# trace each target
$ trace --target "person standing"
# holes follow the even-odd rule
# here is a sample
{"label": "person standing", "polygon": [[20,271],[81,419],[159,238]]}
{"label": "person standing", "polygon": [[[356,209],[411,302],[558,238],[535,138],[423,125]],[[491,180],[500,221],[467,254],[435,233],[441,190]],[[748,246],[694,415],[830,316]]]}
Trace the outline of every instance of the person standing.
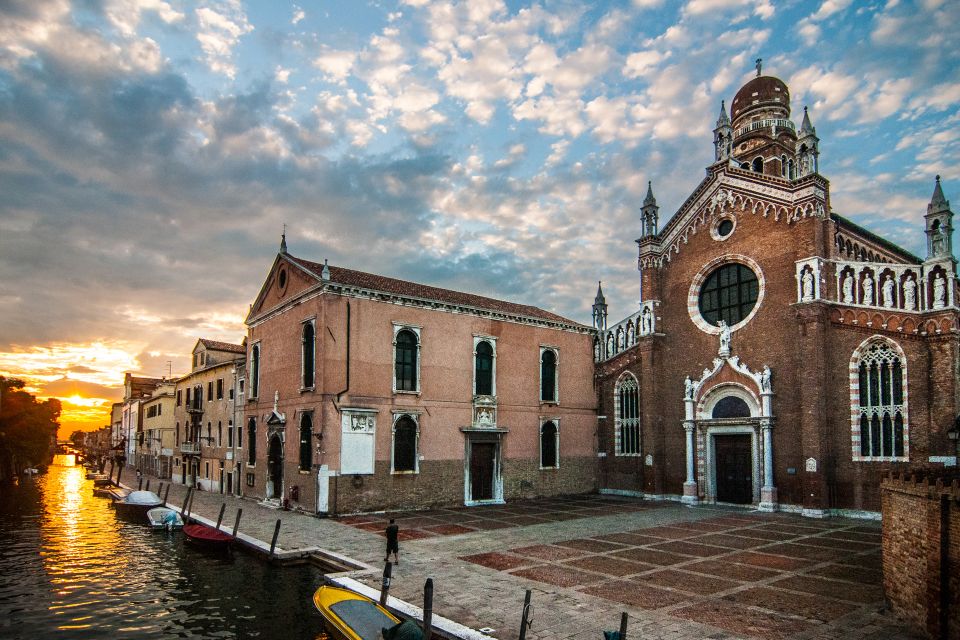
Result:
{"label": "person standing", "polygon": [[391,518],[385,531],[386,537],[386,556],[384,560],[386,563],[389,559],[391,554],[395,557],[395,564],[399,564],[399,557],[398,540],[399,528],[395,521],[395,519]]}

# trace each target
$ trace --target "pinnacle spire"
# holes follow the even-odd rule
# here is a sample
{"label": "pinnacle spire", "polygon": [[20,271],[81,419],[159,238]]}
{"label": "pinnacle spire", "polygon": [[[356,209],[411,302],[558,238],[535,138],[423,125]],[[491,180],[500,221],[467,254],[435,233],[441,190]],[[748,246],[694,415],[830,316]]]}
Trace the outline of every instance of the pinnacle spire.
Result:
{"label": "pinnacle spire", "polygon": [[602,291],[602,282],[598,280],[598,288],[597,293],[595,299],[595,305],[605,304],[605,299],[604,295]]}
{"label": "pinnacle spire", "polygon": [[285,234],[285,226],[287,225],[284,225],[284,231],[282,234],[280,248],[280,253],[282,254],[286,254],[287,252],[287,246]]}
{"label": "pinnacle spire", "polygon": [[804,115],[800,130],[801,133],[810,133],[815,134],[815,130],[809,117],[808,110],[807,106],[804,106]]}
{"label": "pinnacle spire", "polygon": [[643,202],[643,206],[656,205],[656,200],[652,192],[652,181],[648,181],[648,189],[647,193]]}
{"label": "pinnacle spire", "polygon": [[931,207],[935,208],[948,207],[949,205],[943,193],[941,186],[941,179],[940,174],[936,176],[935,188],[930,203]]}
{"label": "pinnacle spire", "polygon": [[730,125],[731,123],[730,119],[726,111],[725,106],[725,102],[723,99],[721,102],[721,108],[716,125],[717,128]]}

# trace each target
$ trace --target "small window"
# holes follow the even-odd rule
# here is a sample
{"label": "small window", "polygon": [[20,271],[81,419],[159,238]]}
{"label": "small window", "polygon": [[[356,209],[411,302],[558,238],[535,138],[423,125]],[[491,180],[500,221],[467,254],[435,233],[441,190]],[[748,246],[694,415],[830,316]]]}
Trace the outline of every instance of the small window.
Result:
{"label": "small window", "polygon": [[207,385],[207,400],[211,402],[214,398],[213,393],[213,381],[209,381]]}
{"label": "small window", "polygon": [[191,406],[191,389],[187,387],[186,392],[186,404],[188,408]]}
{"label": "small window", "polygon": [[246,485],[249,487],[254,487],[255,483],[255,474],[253,473],[248,472],[246,475]]}
{"label": "small window", "polygon": [[232,420],[228,421],[227,434],[227,448],[234,448],[234,430]]}
{"label": "small window", "polygon": [[311,437],[312,433],[312,417],[310,413],[303,413],[300,421],[299,446],[299,466],[300,470],[307,471],[311,469],[312,463]]}
{"label": "small window", "polygon": [[222,422],[218,420],[217,443],[217,447],[222,447],[223,437]]}
{"label": "small window", "polygon": [[751,413],[748,405],[742,398],[730,395],[723,398],[717,402],[712,411],[712,418],[718,419],[721,418],[735,418],[750,417]]}
{"label": "small window", "polygon": [[252,398],[257,398],[259,389],[260,365],[260,359],[261,353],[259,344],[254,344],[251,350],[251,358],[250,373],[251,377],[250,396]]}
{"label": "small window", "polygon": [[722,238],[724,238],[730,235],[734,228],[734,224],[732,220],[728,219],[722,219],[717,226],[717,235]]}
{"label": "small window", "polygon": [[182,390],[177,390],[176,395],[176,406],[181,406],[182,404]]}
{"label": "small window", "polygon": [[762,158],[758,157],[753,160],[752,167],[752,171],[759,173],[763,173],[763,168],[764,162]]}
{"label": "small window", "polygon": [[175,426],[175,447],[179,448],[180,444],[180,424],[178,421]]}
{"label": "small window", "polygon": [[223,399],[223,379],[219,378],[216,382],[216,399]]}
{"label": "small window", "polygon": [[278,282],[279,280],[279,287],[281,290],[285,288],[287,281],[287,274],[285,269],[281,269],[279,273]]}
{"label": "small window", "polygon": [[162,406],[163,405],[159,404],[157,406],[157,416],[163,415],[162,414]]}
{"label": "small window", "polygon": [[541,379],[540,398],[541,402],[557,402],[557,378],[556,374],[557,364],[557,355],[555,350],[548,348],[543,348],[541,355]]}
{"label": "small window", "polygon": [[403,415],[397,421],[394,427],[393,440],[393,472],[417,472],[417,425],[411,416]]}
{"label": "small window", "polygon": [[556,423],[551,420],[541,425],[540,440],[540,465],[542,469],[559,467],[558,447],[559,433]]}
{"label": "small window", "polygon": [[476,347],[475,366],[476,395],[493,395],[493,349],[491,345],[487,340],[479,341]]}
{"label": "small window", "polygon": [[395,342],[395,391],[417,391],[417,359],[418,345],[416,333],[408,329],[403,329],[397,332]]}

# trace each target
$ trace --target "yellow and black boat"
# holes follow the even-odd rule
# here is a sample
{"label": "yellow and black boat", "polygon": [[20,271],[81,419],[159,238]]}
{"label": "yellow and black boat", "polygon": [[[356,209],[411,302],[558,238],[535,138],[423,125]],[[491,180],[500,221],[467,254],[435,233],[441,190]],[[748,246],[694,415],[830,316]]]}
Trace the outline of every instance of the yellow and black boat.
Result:
{"label": "yellow and black boat", "polygon": [[404,638],[409,631],[420,631],[416,625],[407,621],[406,625],[412,625],[412,630],[401,629],[401,620],[371,599],[344,588],[328,585],[324,585],[317,589],[313,597],[314,604],[324,619],[326,632],[332,640],[380,640],[384,637],[383,630],[392,630],[388,637]]}

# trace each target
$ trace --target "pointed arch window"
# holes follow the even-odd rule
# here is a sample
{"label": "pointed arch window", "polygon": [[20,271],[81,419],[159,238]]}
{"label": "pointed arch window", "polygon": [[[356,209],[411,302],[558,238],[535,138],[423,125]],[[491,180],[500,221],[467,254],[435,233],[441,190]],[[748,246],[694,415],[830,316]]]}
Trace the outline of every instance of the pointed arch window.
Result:
{"label": "pointed arch window", "polygon": [[614,390],[615,431],[615,454],[619,456],[641,456],[641,442],[639,398],[639,387],[637,379],[630,374],[625,374],[618,382]]}
{"label": "pointed arch window", "polygon": [[314,320],[309,320],[303,323],[301,340],[302,354],[302,374],[301,389],[312,389],[314,386],[315,364],[315,348],[316,346]]}
{"label": "pointed arch window", "polygon": [[312,425],[312,415],[308,412],[301,414],[299,434],[299,469],[302,471],[309,471],[312,466],[312,451],[311,447]]}
{"label": "pointed arch window", "polygon": [[552,419],[541,424],[540,433],[540,469],[552,469],[559,468],[559,437],[558,420]]}
{"label": "pointed arch window", "polygon": [[872,461],[909,460],[905,357],[886,340],[877,340],[864,345],[855,353],[851,366],[851,397],[853,421],[853,455],[855,460]]}
{"label": "pointed arch window", "polygon": [[258,343],[252,346],[250,360],[250,398],[259,398],[260,359],[261,352],[260,349],[260,344]]}
{"label": "pointed arch window", "polygon": [[394,383],[394,392],[419,392],[419,329],[414,327],[407,327],[395,326],[394,349],[395,358]]}
{"label": "pointed arch window", "polygon": [[541,347],[540,368],[541,373],[540,386],[540,401],[547,403],[554,403],[558,402],[558,392],[557,365],[558,359],[556,349],[545,347]]}
{"label": "pointed arch window", "polygon": [[248,422],[248,465],[251,466],[255,465],[256,461],[256,433],[257,427],[255,418],[251,417]]}
{"label": "pointed arch window", "polygon": [[396,420],[393,430],[393,473],[416,473],[418,469],[418,425],[412,416],[408,414],[403,414]]}

